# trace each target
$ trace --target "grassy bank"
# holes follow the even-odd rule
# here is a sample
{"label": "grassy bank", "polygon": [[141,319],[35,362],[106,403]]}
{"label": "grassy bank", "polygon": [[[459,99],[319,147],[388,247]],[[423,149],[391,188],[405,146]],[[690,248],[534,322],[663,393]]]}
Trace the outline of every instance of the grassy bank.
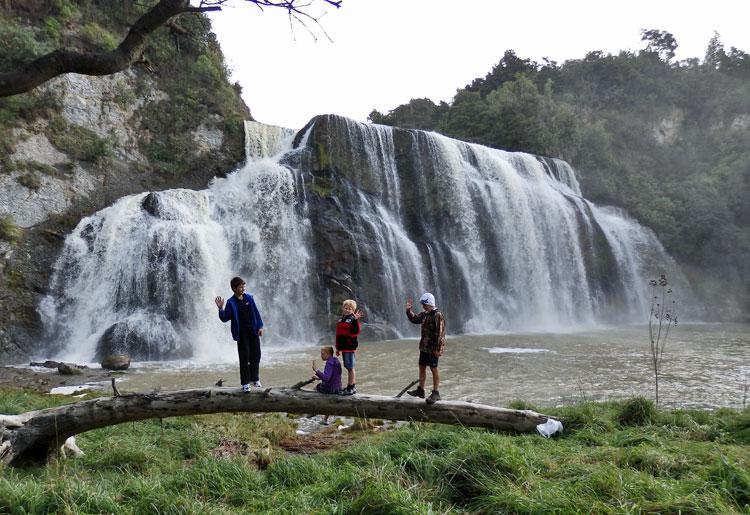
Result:
{"label": "grassy bank", "polygon": [[[294,431],[294,420],[281,415],[226,414],[124,424],[79,435],[78,444],[87,455],[74,459],[59,459],[45,467],[22,469],[3,468],[0,480],[0,512],[21,513],[136,513],[243,513],[254,512],[311,513],[438,513],[453,512],[566,513],[575,512],[748,513],[750,504],[750,411],[655,411],[649,402],[639,399],[627,402],[587,404],[552,410],[566,421],[566,435],[548,440],[536,435],[511,435],[472,429],[416,424],[384,434],[363,429],[339,439],[342,444],[324,452],[294,456],[283,449],[299,438]],[[56,400],[48,396],[0,391],[0,412],[16,413],[71,399]]]}

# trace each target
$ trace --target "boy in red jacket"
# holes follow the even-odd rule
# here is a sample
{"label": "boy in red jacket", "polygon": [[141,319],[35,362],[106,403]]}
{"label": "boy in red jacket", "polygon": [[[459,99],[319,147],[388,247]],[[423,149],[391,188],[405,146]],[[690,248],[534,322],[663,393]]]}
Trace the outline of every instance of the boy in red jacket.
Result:
{"label": "boy in red jacket", "polygon": [[359,319],[362,317],[363,313],[357,309],[357,305],[354,300],[348,299],[342,303],[342,311],[343,315],[336,327],[336,336],[335,341],[336,355],[342,355],[344,367],[347,371],[347,387],[341,393],[344,395],[352,395],[357,393],[356,387],[355,368],[355,356],[358,345],[358,335],[360,331]]}

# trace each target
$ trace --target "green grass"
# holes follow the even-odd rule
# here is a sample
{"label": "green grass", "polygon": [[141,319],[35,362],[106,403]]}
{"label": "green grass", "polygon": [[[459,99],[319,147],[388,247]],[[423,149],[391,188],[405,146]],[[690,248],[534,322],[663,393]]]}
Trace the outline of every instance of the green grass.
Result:
{"label": "green grass", "polygon": [[[275,446],[281,439],[295,436],[290,419],[279,415],[224,414],[128,423],[85,433],[77,438],[86,455],[75,459],[58,459],[47,466],[22,469],[6,468],[0,471],[0,512],[5,513],[123,513],[146,512],[181,513],[537,513],[679,513],[747,513],[750,508],[750,451],[747,438],[750,410],[705,412],[689,410],[658,411],[641,398],[625,402],[591,403],[550,410],[566,421],[565,435],[548,440],[534,434],[516,435],[483,430],[415,423],[386,434],[361,431],[359,440],[335,450],[308,456],[289,456]],[[0,411],[14,413],[70,400],[18,392],[1,392]],[[228,442],[241,445],[242,452],[226,457],[217,456],[216,449]],[[633,413],[635,402],[639,413],[649,413],[649,422],[638,416],[638,425],[623,415]],[[271,447],[271,457],[261,464],[256,451]]]}

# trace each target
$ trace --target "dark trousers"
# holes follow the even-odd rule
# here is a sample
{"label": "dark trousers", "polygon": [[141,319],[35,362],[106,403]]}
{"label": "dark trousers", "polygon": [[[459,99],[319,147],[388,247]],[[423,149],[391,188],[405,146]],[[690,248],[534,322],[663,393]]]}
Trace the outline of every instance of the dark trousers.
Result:
{"label": "dark trousers", "polygon": [[248,331],[241,331],[240,338],[237,342],[240,370],[240,374],[241,384],[248,384],[259,380],[259,364],[261,357],[261,352],[260,339],[258,335],[252,334]]}

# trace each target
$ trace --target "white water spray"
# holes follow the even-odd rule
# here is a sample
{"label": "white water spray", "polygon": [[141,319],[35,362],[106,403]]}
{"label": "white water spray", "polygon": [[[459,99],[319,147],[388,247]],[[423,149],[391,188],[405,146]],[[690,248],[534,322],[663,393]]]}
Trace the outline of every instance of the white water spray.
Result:
{"label": "white water spray", "polygon": [[299,215],[293,172],[268,156],[290,150],[291,131],[250,122],[246,123],[248,163],[225,179],[216,179],[207,191],[174,190],[129,196],[83,220],[67,238],[52,277],[52,293],[43,300],[41,309],[48,332],[62,344],[62,357],[82,362],[124,348],[141,360],[189,358],[209,362],[233,361],[236,357],[228,326],[218,321],[214,296],[230,297],[229,279],[238,274],[247,281],[247,291],[255,296],[263,317],[269,342],[311,342],[319,337],[310,325],[309,272],[306,232],[309,223]]}

